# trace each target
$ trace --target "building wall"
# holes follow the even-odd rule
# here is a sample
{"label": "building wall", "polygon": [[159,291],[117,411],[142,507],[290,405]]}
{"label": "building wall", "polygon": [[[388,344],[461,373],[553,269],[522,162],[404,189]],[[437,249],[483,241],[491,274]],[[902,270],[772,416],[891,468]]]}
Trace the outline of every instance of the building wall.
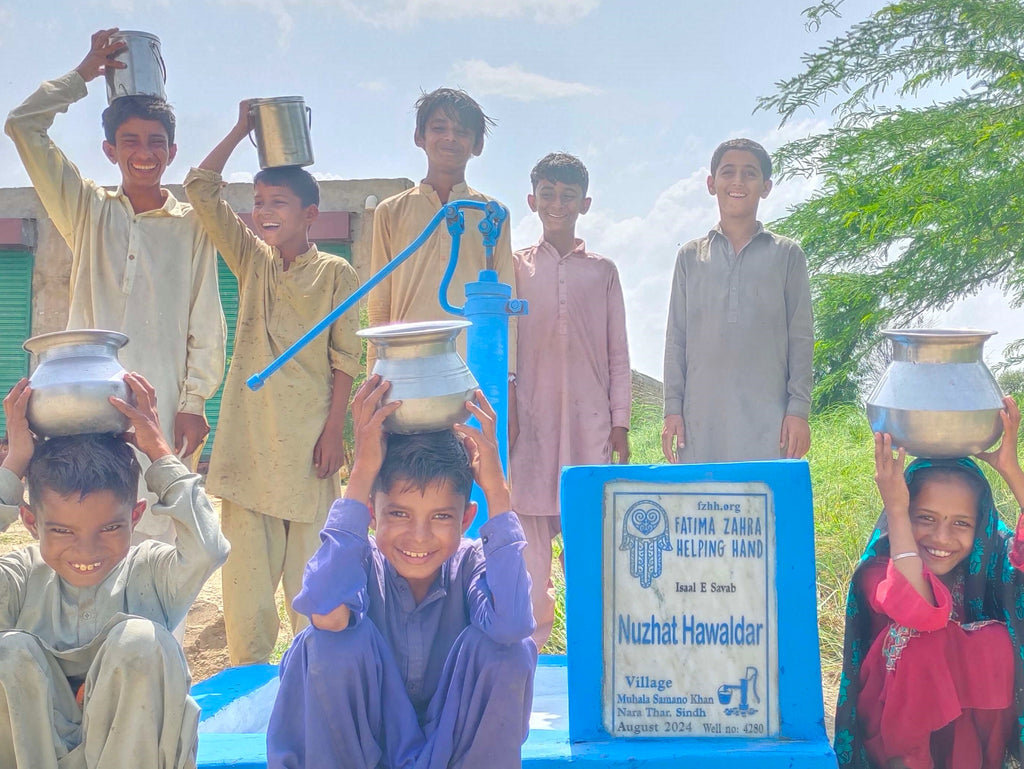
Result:
{"label": "building wall", "polygon": [[[36,219],[36,242],[32,281],[32,336],[64,329],[68,315],[71,254],[65,242],[47,216],[32,188],[0,188],[0,219]],[[374,196],[379,201],[413,186],[409,179],[321,180],[321,211],[346,211],[350,213],[352,258],[360,280],[365,281],[369,276],[369,263],[372,238],[372,211],[367,211],[365,206],[368,196]],[[235,210],[244,212],[251,209],[253,187],[248,183],[233,183],[226,186],[225,198]],[[168,189],[180,200],[186,200],[181,185],[169,185]]]}

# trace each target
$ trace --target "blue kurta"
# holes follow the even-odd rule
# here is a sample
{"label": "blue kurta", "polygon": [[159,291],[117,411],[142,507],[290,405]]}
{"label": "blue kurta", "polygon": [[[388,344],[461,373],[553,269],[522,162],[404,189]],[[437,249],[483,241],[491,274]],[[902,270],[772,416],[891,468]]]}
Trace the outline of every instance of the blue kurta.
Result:
{"label": "blue kurta", "polygon": [[294,608],[305,615],[326,614],[343,604],[353,612],[350,627],[340,633],[309,628],[298,635],[281,663],[281,686],[268,729],[268,767],[366,767],[382,761],[389,767],[432,767],[481,766],[484,756],[490,769],[519,766],[519,748],[528,730],[536,649],[530,637],[534,628],[529,579],[521,553],[526,541],[515,513],[496,515],[481,528],[481,541],[463,540],[455,554],[445,563],[427,596],[416,605],[409,584],[382,555],[369,535],[369,508],[355,500],[337,500],[321,535],[322,545],[308,565]]}

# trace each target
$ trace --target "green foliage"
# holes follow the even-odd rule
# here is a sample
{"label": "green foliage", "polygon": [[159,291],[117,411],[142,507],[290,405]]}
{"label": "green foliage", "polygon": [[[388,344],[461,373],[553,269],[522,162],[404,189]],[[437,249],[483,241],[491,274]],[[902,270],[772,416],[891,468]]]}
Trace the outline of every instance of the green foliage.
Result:
{"label": "green foliage", "polygon": [[[865,362],[883,326],[914,323],[926,311],[943,308],[991,283],[1000,286],[1018,304],[1024,302],[1024,273],[1020,250],[1024,237],[1024,193],[1019,182],[1024,168],[1024,4],[1019,0],[912,0],[890,4],[803,59],[805,71],[776,85],[776,93],[759,101],[759,109],[779,111],[784,123],[799,112],[838,99],[832,130],[786,144],[775,156],[782,177],[820,176],[821,190],[773,226],[803,243],[812,270],[818,342],[815,349],[816,399],[822,405],[854,401]],[[966,89],[956,98],[919,107],[887,107],[876,102],[887,91],[902,99],[925,96],[929,86],[962,82]],[[823,3],[807,11],[811,26],[836,8],[836,3]]]}

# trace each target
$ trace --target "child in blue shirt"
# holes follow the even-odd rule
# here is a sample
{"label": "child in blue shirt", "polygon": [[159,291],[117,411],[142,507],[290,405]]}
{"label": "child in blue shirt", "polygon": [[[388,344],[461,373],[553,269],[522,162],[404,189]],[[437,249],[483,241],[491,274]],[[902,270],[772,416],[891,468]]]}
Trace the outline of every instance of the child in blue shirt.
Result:
{"label": "child in blue shirt", "polygon": [[[310,767],[410,767],[440,769],[447,767],[520,767],[520,747],[528,732],[536,654],[529,579],[521,552],[527,543],[517,517],[510,509],[509,491],[498,459],[494,412],[479,391],[469,408],[483,428],[456,425],[452,431],[414,435],[385,435],[381,424],[401,403],[379,406],[389,385],[374,375],[358,391],[351,405],[356,437],[355,458],[345,497],[335,502],[321,536],[322,545],[308,565],[293,608],[311,617],[312,625],[297,636],[281,663],[281,686],[268,729],[268,769]],[[474,479],[485,493],[490,516],[477,542],[461,538],[477,512],[468,495]]]}

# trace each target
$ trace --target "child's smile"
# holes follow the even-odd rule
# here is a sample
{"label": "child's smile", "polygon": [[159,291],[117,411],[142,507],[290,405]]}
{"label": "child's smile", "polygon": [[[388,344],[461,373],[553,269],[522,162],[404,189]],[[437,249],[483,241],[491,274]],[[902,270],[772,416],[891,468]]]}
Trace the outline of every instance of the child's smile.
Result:
{"label": "child's smile", "polygon": [[134,505],[121,501],[109,490],[94,491],[80,498],[77,492],[64,497],[48,488],[34,505],[32,510],[22,507],[22,518],[30,532],[38,538],[41,557],[63,580],[76,587],[88,587],[101,583],[125,557],[130,547],[132,531],[146,506],[144,501]]}
{"label": "child's smile", "polygon": [[389,492],[380,491],[375,495],[373,508],[374,516],[373,523],[377,546],[398,573],[408,581],[417,603],[425,597],[442,566],[458,549],[463,532],[475,514],[476,506],[467,502],[462,495],[452,492],[447,483],[433,484],[424,489],[414,488],[399,480]]}
{"label": "child's smile", "polygon": [[974,490],[965,482],[954,476],[938,476],[923,483],[911,503],[910,516],[915,541],[923,562],[934,575],[941,577],[947,575],[969,555],[974,545],[978,501]]}

